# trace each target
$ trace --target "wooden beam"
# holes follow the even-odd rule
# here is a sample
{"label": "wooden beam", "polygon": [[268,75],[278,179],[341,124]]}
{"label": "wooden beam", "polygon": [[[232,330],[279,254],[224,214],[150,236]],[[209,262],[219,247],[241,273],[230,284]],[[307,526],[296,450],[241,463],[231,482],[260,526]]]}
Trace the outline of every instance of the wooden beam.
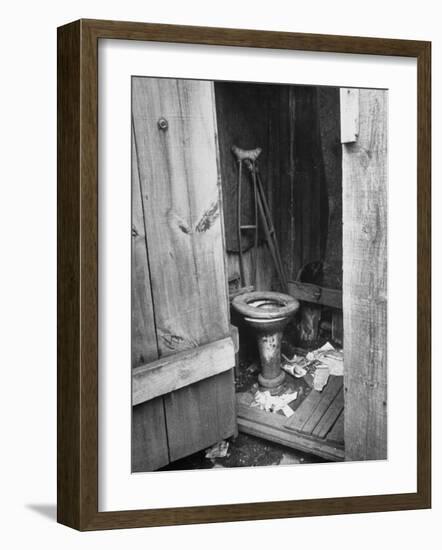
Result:
{"label": "wooden beam", "polygon": [[321,287],[317,285],[295,281],[289,281],[288,286],[289,294],[294,297],[300,300],[328,306],[340,309],[342,309],[342,291],[339,290]]}
{"label": "wooden beam", "polygon": [[387,155],[388,91],[361,89],[359,93],[359,134],[356,143],[343,146],[343,215],[344,233],[343,237],[344,269],[343,285],[344,295],[344,305],[343,309],[344,329],[345,443],[347,460],[379,460],[387,458],[387,214],[387,198],[388,170]]}
{"label": "wooden beam", "polygon": [[233,368],[235,364],[234,345],[231,336],[221,340],[159,359],[143,366],[132,369],[132,380],[133,406],[178,389]]}

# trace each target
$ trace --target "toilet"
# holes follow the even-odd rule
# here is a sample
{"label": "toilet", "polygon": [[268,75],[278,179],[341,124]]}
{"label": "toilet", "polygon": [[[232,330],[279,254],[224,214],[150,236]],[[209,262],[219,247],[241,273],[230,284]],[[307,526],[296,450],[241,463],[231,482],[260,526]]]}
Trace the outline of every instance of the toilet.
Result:
{"label": "toilet", "polygon": [[280,358],[283,330],[298,309],[300,304],[296,299],[286,294],[270,291],[253,291],[236,296],[232,301],[232,305],[238,313],[242,315],[245,321],[256,333],[261,365],[261,371],[258,376],[258,382],[263,390],[268,390],[273,395],[278,395],[284,391],[285,372],[281,370],[281,362]]}

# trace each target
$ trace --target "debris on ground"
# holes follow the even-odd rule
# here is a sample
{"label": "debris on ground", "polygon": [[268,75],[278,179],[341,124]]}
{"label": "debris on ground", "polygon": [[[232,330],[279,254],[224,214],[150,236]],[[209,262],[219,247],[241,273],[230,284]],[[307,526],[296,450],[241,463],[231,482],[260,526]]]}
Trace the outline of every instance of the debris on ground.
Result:
{"label": "debris on ground", "polygon": [[206,450],[205,457],[209,459],[224,458],[227,456],[229,447],[229,442],[225,440],[222,440]]}
{"label": "debris on ground", "polygon": [[205,457],[205,451],[200,451],[171,463],[159,470],[163,471],[180,471],[200,469],[272,466],[281,464],[312,463],[322,463],[327,461],[315,455],[309,455],[297,450],[288,448],[275,443],[240,432],[237,437],[229,441],[229,448],[227,456],[223,458],[210,460]]}
{"label": "debris on ground", "polygon": [[313,377],[313,387],[315,390],[320,392],[324,388],[328,381],[329,377],[329,371],[328,367],[324,367],[320,365],[317,365]]}
{"label": "debris on ground", "polygon": [[291,360],[285,354],[281,354],[283,361],[281,364],[281,368],[286,372],[297,378],[303,377],[307,372],[307,368],[309,361],[303,356],[295,354]]}
{"label": "debris on ground", "polygon": [[296,400],[298,395],[297,392],[285,393],[281,395],[271,395],[268,390],[264,391],[259,390],[255,392],[253,400],[250,404],[250,407],[257,407],[267,412],[272,412],[276,413],[280,410],[285,416],[290,417],[293,413],[293,409],[288,405],[292,402]]}
{"label": "debris on ground", "polygon": [[259,372],[259,366],[256,362],[252,362],[247,368],[247,372],[251,374],[255,374]]}
{"label": "debris on ground", "polygon": [[335,349],[331,343],[329,341],[321,347],[313,351],[309,352],[304,356],[295,354],[291,359],[282,353],[282,360],[281,368],[286,372],[297,378],[303,377],[306,383],[317,391],[321,391],[327,383],[330,375],[339,376],[343,376],[343,351]]}
{"label": "debris on ground", "polygon": [[306,359],[309,361],[315,360],[320,362],[321,366],[328,367],[330,375],[339,376],[343,376],[343,350],[337,350],[328,342],[320,348],[311,352],[306,355]]}

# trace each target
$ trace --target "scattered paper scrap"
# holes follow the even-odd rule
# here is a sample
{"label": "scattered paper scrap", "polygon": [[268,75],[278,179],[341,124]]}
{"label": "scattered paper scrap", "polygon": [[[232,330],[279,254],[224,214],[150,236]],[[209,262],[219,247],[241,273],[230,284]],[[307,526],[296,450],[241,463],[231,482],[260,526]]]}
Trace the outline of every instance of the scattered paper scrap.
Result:
{"label": "scattered paper scrap", "polygon": [[306,354],[306,359],[310,361],[316,360],[320,360],[321,356],[322,355],[326,352],[330,351],[334,351],[336,349],[328,342],[316,350],[310,352]]}
{"label": "scattered paper scrap", "polygon": [[318,365],[314,373],[313,380],[313,388],[318,391],[322,391],[322,390],[326,384],[327,384],[330,372],[328,367],[324,367],[320,365]]}
{"label": "scattered paper scrap", "polygon": [[281,368],[286,372],[297,378],[303,377],[307,372],[306,366],[309,364],[305,357],[295,354],[291,360],[282,353],[283,362],[281,364]]}
{"label": "scattered paper scrap", "polygon": [[294,412],[292,408],[288,405],[286,405],[281,409],[284,415],[289,418],[290,417],[294,414]]}
{"label": "scattered paper scrap", "polygon": [[321,366],[328,367],[330,375],[339,376],[343,376],[344,361],[343,360],[343,350],[337,350],[328,342],[318,349],[308,353],[306,357],[309,361],[315,360],[320,362]]}
{"label": "scattered paper scrap", "polygon": [[299,365],[281,364],[281,368],[286,372],[297,378],[299,378],[304,377],[307,372],[307,370],[303,367]]}
{"label": "scattered paper scrap", "polygon": [[297,392],[287,393],[280,395],[271,395],[269,391],[257,391],[254,396],[254,399],[250,406],[253,407],[257,407],[268,412],[277,412],[281,410],[287,416],[288,411],[284,412],[284,407],[288,407],[289,403],[293,402],[297,397]]}
{"label": "scattered paper scrap", "polygon": [[339,376],[343,376],[343,369],[344,365],[343,356],[343,351],[333,350],[335,351],[329,351],[322,355],[320,360],[322,364],[328,367],[331,375]]}
{"label": "scattered paper scrap", "polygon": [[209,459],[223,458],[227,456],[228,451],[229,447],[229,442],[225,440],[222,440],[214,445],[208,449],[206,451],[205,457]]}
{"label": "scattered paper scrap", "polygon": [[316,390],[321,391],[327,383],[330,375],[339,376],[343,376],[344,363],[342,350],[336,350],[329,341],[321,347],[310,352],[305,356],[295,354],[291,359],[282,354],[282,361],[281,368],[286,372],[297,378],[304,377],[305,382]]}

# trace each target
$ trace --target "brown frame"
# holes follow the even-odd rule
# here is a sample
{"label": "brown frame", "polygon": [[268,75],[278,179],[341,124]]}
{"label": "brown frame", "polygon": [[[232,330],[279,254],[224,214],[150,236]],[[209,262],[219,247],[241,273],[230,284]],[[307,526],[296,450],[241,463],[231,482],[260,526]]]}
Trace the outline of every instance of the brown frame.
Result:
{"label": "brown frame", "polygon": [[[431,136],[431,42],[418,41],[184,26],[96,20],[79,20],[58,28],[58,412],[58,521],[79,530],[89,530],[216,522],[429,508],[431,504],[431,274],[430,270]],[[98,107],[98,42],[99,38],[299,50],[310,51],[415,57],[418,65],[418,248],[418,308],[417,447],[417,493],[225,505],[109,512],[98,512],[98,249],[97,241],[98,217],[97,161],[98,145],[97,111]]]}

